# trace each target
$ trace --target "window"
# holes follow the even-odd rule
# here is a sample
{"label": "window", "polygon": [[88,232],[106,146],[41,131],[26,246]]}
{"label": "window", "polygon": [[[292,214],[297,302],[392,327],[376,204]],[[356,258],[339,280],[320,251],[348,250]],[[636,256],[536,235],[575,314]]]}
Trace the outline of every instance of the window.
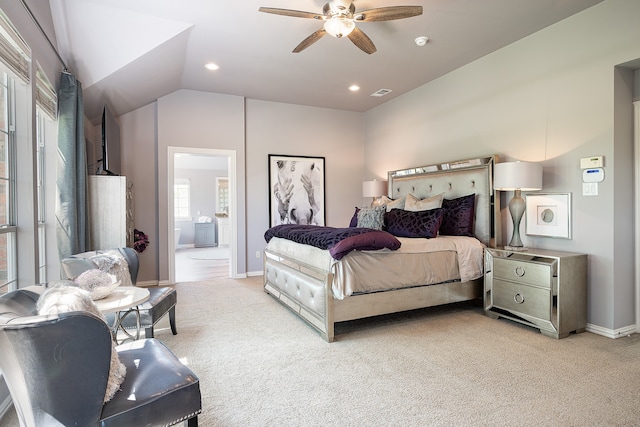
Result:
{"label": "window", "polygon": [[229,206],[229,194],[228,177],[216,177],[216,212],[223,212],[228,214]]}
{"label": "window", "polygon": [[16,249],[15,200],[15,135],[14,112],[15,108],[13,98],[12,81],[8,74],[0,69],[0,195],[0,294],[14,289],[16,282],[16,262],[15,257]]}
{"label": "window", "polygon": [[51,84],[38,65],[36,75],[36,196],[37,204],[36,208],[37,224],[37,233],[38,269],[36,279],[38,283],[47,283],[46,256],[46,230],[47,226],[46,219],[46,183],[46,144],[55,144],[55,136],[50,126],[56,120],[57,97]]}
{"label": "window", "polygon": [[190,207],[190,183],[189,179],[183,179],[174,179],[174,216],[176,220],[191,220]]}
{"label": "window", "polygon": [[37,278],[39,283],[46,283],[46,213],[44,180],[45,174],[45,116],[39,108],[36,111],[36,118],[37,124],[36,133],[37,147],[36,145],[37,181],[36,185],[37,189],[37,236],[39,257],[38,274]]}

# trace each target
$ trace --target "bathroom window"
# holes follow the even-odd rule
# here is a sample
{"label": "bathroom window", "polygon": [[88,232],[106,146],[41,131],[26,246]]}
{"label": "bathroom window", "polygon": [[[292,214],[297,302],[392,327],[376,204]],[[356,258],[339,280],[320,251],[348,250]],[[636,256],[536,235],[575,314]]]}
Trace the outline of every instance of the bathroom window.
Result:
{"label": "bathroom window", "polygon": [[190,183],[189,179],[174,179],[174,214],[175,220],[191,220],[190,205]]}
{"label": "bathroom window", "polygon": [[216,211],[222,213],[228,214],[229,204],[229,192],[228,177],[216,177]]}

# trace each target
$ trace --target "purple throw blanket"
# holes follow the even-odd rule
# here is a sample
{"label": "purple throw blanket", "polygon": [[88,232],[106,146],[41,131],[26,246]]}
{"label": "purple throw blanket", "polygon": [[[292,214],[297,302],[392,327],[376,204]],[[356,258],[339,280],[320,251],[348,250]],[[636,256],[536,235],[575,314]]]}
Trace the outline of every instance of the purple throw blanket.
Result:
{"label": "purple throw blanket", "polygon": [[366,228],[339,228],[309,225],[284,224],[275,226],[267,230],[264,236],[267,243],[274,237],[284,238],[298,243],[310,245],[324,250],[328,249],[334,259],[339,260],[353,250],[375,250],[387,248],[393,250],[400,249],[401,243],[397,238],[388,232]]}

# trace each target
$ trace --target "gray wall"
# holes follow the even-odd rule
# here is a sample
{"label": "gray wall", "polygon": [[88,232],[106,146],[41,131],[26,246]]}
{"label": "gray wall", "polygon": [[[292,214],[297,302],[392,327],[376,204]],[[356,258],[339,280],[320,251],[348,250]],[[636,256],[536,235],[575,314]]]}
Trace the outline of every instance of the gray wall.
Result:
{"label": "gray wall", "polygon": [[[522,235],[525,245],[589,254],[589,298],[588,323],[613,330],[634,324],[633,206],[632,105],[633,71],[616,70],[616,65],[640,58],[640,1],[609,0],[480,59],[410,93],[389,102],[365,114],[365,165],[370,174],[380,174],[387,170],[494,153],[505,159],[544,162],[543,192],[572,192],[573,210],[573,239],[567,240]],[[605,161],[605,181],[599,184],[599,196],[583,197],[579,158],[603,154]],[[503,236],[512,235],[509,229]]]}
{"label": "gray wall", "polygon": [[303,156],[325,157],[325,182],[326,226],[347,227],[355,206],[362,206],[362,186],[364,162],[364,148],[362,122],[362,114],[351,112],[254,100],[247,100],[247,201],[248,271],[262,271],[262,260],[255,257],[256,252],[264,250],[265,244],[263,236],[269,225],[268,154]]}
{"label": "gray wall", "polygon": [[237,150],[238,196],[238,274],[262,272],[262,258],[256,257],[256,252],[262,252],[265,245],[263,235],[269,225],[268,206],[268,154],[325,157],[326,224],[336,226],[347,226],[354,207],[362,205],[361,180],[373,178],[363,176],[364,152],[362,114],[350,112],[254,100],[245,100],[240,97],[184,90],[170,94],[151,105],[119,117],[122,135],[123,173],[133,180],[135,188],[135,224],[144,231],[151,230],[151,247],[141,255],[140,281],[168,280],[167,259],[167,146]]}

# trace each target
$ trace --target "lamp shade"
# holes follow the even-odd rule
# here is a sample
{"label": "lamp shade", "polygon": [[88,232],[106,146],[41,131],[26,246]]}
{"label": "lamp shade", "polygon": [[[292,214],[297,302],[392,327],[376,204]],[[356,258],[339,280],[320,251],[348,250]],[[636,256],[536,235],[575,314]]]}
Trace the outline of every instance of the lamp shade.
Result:
{"label": "lamp shade", "polygon": [[508,162],[498,163],[494,165],[494,187],[496,190],[511,191],[518,190],[531,191],[540,190],[542,187],[542,163],[522,162]]}
{"label": "lamp shade", "polygon": [[367,181],[363,182],[362,187],[363,197],[379,197],[387,194],[387,181],[382,181],[374,180],[372,181]]}

